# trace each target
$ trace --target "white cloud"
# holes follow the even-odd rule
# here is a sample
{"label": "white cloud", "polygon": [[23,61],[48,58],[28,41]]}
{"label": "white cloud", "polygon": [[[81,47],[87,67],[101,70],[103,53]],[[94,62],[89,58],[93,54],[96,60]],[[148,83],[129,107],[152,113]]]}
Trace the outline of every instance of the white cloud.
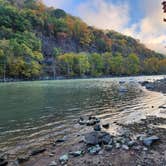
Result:
{"label": "white cloud", "polygon": [[78,10],[79,15],[83,18],[83,20],[89,24],[98,28],[105,29],[114,29],[120,31],[126,26],[129,21],[129,9],[127,3],[120,3],[116,5],[110,2],[111,3],[108,3],[104,0],[92,0],[88,1],[88,0],[79,5]]}
{"label": "white cloud", "polygon": [[137,38],[149,48],[166,54],[166,50],[165,46],[166,42],[166,23],[163,22],[164,15],[162,12],[162,8],[161,4],[162,0],[141,0],[139,1],[142,6],[142,11],[138,11],[145,13],[145,16],[138,22],[131,25],[129,25],[130,18],[132,18],[132,15],[129,15],[130,7],[129,9],[129,4],[125,3],[117,4],[112,3],[105,0],[92,0],[90,1],[86,1],[81,4],[78,8],[79,15],[89,24],[98,27],[96,28],[107,29],[113,29],[117,31],[119,31],[127,35]]}
{"label": "white cloud", "polygon": [[[145,17],[136,24],[124,30],[124,33],[131,36],[138,38],[149,48],[162,53],[166,54],[166,47],[165,49],[166,43],[166,25],[163,21],[164,15],[162,11],[162,7],[161,4],[162,0],[141,0],[140,3],[143,3],[144,1],[143,9],[145,13]],[[139,32],[138,30],[139,28]]]}

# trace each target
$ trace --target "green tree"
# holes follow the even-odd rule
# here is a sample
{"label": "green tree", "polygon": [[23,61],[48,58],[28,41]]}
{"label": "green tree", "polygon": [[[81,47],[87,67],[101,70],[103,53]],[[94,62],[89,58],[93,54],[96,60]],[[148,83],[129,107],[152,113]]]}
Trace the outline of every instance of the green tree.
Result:
{"label": "green tree", "polygon": [[124,59],[124,63],[125,69],[124,70],[125,74],[130,75],[134,75],[139,73],[140,69],[140,61],[137,55],[133,53],[130,53],[128,57]]}
{"label": "green tree", "polygon": [[103,63],[101,55],[96,53],[92,53],[94,54],[91,54],[88,56],[90,65],[90,75],[94,76],[98,76],[102,75],[103,65]]}

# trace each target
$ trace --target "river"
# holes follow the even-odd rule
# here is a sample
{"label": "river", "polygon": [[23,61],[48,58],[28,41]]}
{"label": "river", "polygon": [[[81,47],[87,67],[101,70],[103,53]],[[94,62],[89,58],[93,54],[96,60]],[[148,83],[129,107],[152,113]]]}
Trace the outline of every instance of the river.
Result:
{"label": "river", "polygon": [[151,81],[165,77],[163,76],[141,76],[139,77],[128,77],[114,78],[69,80],[47,81],[22,82],[16,83],[0,83],[0,147],[1,151],[4,151],[27,147],[34,144],[43,142],[51,138],[55,138],[61,135],[65,135],[70,134],[73,130],[75,121],[81,116],[88,115],[96,115],[103,120],[113,124],[114,122],[131,123],[145,117],[150,114],[157,114],[157,108],[164,103],[166,103],[166,96],[157,92],[151,92],[141,87],[138,82],[147,80]]}

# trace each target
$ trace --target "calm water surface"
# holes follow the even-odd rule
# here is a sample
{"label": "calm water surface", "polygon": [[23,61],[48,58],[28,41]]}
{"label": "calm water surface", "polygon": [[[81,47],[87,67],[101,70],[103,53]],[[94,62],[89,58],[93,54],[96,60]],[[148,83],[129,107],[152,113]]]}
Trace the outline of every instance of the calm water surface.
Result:
{"label": "calm water surface", "polygon": [[[0,84],[0,149],[8,149],[17,146],[23,146],[28,143],[32,143],[36,141],[36,139],[41,141],[51,137],[70,133],[73,127],[73,121],[79,118],[79,116],[92,114],[97,115],[106,121],[113,123],[114,121],[118,121],[122,123],[128,123],[139,119],[150,113],[155,112],[156,108],[161,104],[166,103],[166,97],[160,93],[154,92],[150,92],[142,88],[138,83],[138,81],[153,80],[162,78],[165,76],[153,76],[149,77],[138,77],[118,78],[98,79],[76,80],[45,81],[13,83]],[[118,82],[124,80],[126,84],[121,84]],[[152,105],[156,107],[152,109]]]}

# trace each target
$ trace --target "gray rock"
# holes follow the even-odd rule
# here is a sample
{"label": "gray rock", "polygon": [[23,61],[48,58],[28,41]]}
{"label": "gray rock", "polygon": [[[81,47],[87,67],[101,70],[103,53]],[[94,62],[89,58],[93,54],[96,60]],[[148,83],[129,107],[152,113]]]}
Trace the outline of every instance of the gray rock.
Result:
{"label": "gray rock", "polygon": [[106,151],[112,151],[113,147],[112,145],[105,145],[104,147]]}
{"label": "gray rock", "polygon": [[98,154],[101,149],[102,148],[98,145],[90,147],[89,146],[88,151],[89,153],[95,155],[93,154]]}
{"label": "gray rock", "polygon": [[57,166],[58,165],[57,162],[53,161],[47,166]]}
{"label": "gray rock", "polygon": [[108,129],[110,125],[109,123],[105,123],[107,124],[103,124],[102,127],[106,129]]}
{"label": "gray rock", "polygon": [[85,140],[86,144],[90,145],[105,144],[109,144],[112,140],[112,138],[110,134],[106,132],[102,132],[94,131],[85,135]]}
{"label": "gray rock", "polygon": [[144,138],[143,140],[143,144],[146,146],[150,146],[154,143],[160,140],[159,137],[155,136],[151,136],[151,137]]}
{"label": "gray rock", "polygon": [[122,149],[125,150],[129,150],[129,147],[126,145],[122,145]]}
{"label": "gray rock", "polygon": [[100,124],[97,124],[94,126],[94,130],[97,131],[101,131],[101,127]]}
{"label": "gray rock", "polygon": [[83,151],[76,151],[74,152],[70,152],[69,154],[75,157],[81,156],[83,153]]}
{"label": "gray rock", "polygon": [[19,156],[17,159],[18,163],[20,164],[26,162],[30,159],[30,156]]}
{"label": "gray rock", "polygon": [[129,147],[133,147],[134,146],[138,144],[134,141],[129,141],[128,144]]}
{"label": "gray rock", "polygon": [[65,164],[69,161],[67,160],[69,159],[68,154],[66,154],[61,156],[60,156],[59,160],[61,164]]}
{"label": "gray rock", "polygon": [[0,156],[0,166],[4,166],[8,164],[7,157],[6,159],[5,155],[1,155],[3,156]]}
{"label": "gray rock", "polygon": [[31,156],[37,155],[46,151],[46,149],[44,148],[37,148],[39,149],[35,149],[31,152]]}
{"label": "gray rock", "polygon": [[120,143],[116,143],[115,145],[116,149],[118,149],[122,146],[121,145]]}

